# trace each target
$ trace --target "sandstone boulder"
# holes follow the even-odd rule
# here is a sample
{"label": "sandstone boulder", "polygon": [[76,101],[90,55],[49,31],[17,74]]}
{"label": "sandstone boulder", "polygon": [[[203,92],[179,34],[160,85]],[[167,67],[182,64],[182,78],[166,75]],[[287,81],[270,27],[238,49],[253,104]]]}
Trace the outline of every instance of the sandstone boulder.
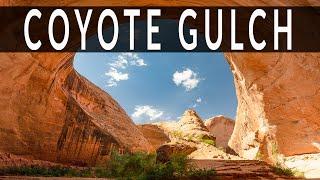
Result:
{"label": "sandstone boulder", "polygon": [[162,145],[171,141],[170,140],[169,135],[165,134],[164,130],[163,130],[156,125],[150,124],[144,124],[142,125],[138,125],[139,130],[143,133],[144,137],[148,140],[151,145],[153,149],[153,151],[155,151]]}
{"label": "sandstone boulder", "polygon": [[157,158],[156,156],[157,161],[164,163],[168,162],[173,155],[179,154],[188,155],[190,154],[197,149],[196,147],[192,147],[188,145],[184,144],[164,144],[157,149],[156,154],[157,152]]}

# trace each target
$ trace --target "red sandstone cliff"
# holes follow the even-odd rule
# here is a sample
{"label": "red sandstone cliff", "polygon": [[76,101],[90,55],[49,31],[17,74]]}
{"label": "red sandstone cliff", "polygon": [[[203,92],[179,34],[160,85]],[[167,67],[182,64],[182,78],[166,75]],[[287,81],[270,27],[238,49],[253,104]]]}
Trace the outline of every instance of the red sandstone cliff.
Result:
{"label": "red sandstone cliff", "polygon": [[228,145],[228,142],[231,136],[234,129],[234,127],[235,121],[229,118],[228,118],[221,115],[220,116],[216,116],[209,119],[205,121],[205,124],[210,133],[215,137],[216,137],[216,146],[218,147],[222,147],[226,149],[227,149]]}
{"label": "red sandstone cliff", "polygon": [[108,155],[111,150],[130,151],[141,150],[148,151],[150,147],[148,142],[117,102],[113,100],[111,96],[104,92],[75,72],[72,66],[73,55],[59,53],[44,53],[38,54],[22,53],[18,54],[8,53],[9,54],[2,53],[0,56],[1,71],[0,72],[1,105],[0,130],[0,151],[9,152],[15,154],[33,158],[60,162],[80,164],[92,164]]}

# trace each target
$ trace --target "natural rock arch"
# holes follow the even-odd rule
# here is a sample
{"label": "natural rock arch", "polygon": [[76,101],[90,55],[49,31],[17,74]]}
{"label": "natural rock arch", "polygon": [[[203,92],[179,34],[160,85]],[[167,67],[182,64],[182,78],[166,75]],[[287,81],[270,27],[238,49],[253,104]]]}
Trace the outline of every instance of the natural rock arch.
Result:
{"label": "natural rock arch", "polygon": [[[0,53],[0,110],[1,114],[0,121],[0,151],[8,152],[29,157],[53,161],[79,163],[94,163],[109,153],[111,149],[150,150],[150,145],[125,112],[112,98],[74,71],[72,64],[74,53]],[[320,135],[319,131],[320,123],[318,119],[320,114],[320,53],[225,53],[233,73],[238,100],[238,109],[235,129],[229,144],[239,155],[252,159],[258,151],[266,158],[273,157],[275,152],[287,156],[308,153],[319,153]],[[97,5],[101,6],[132,5],[192,5],[196,6],[221,5],[320,5],[315,1],[304,1],[296,0],[283,2],[275,1],[232,1],[167,1],[163,0],[153,1],[113,1],[115,2],[77,0],[51,1],[24,1],[2,1],[1,5],[11,6],[16,5]]]}

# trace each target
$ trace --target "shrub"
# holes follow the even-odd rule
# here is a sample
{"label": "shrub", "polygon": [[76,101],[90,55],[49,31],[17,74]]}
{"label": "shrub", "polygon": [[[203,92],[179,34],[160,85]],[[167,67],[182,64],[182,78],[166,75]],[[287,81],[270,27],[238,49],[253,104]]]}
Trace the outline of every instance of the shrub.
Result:
{"label": "shrub", "polygon": [[181,138],[179,139],[183,138],[183,133],[181,131],[175,130],[177,131],[174,131],[170,133],[173,137],[177,138]]}
{"label": "shrub", "polygon": [[202,142],[206,144],[214,146],[215,145],[215,141],[210,139],[203,139]]}
{"label": "shrub", "polygon": [[165,163],[161,163],[156,161],[156,156],[153,154],[139,153],[120,155],[116,153],[112,153],[111,158],[107,161],[105,166],[100,167],[96,172],[96,177],[122,178],[127,179],[173,179],[203,176],[210,176],[214,175],[214,170],[198,170],[194,168],[189,164],[189,160],[186,155],[178,154],[172,155],[170,160]]}
{"label": "shrub", "polygon": [[206,144],[210,145],[215,146],[215,141],[206,136],[200,135],[198,138],[199,141]]}
{"label": "shrub", "polygon": [[96,173],[97,177],[136,177],[145,172],[150,168],[154,167],[156,156],[152,154],[142,153],[127,154],[121,155],[116,152],[112,152],[111,155],[110,159],[106,162],[105,166],[97,167],[96,169]]}
{"label": "shrub", "polygon": [[282,164],[277,163],[276,166],[272,167],[273,170],[277,175],[292,176],[300,178],[304,178],[304,173],[302,172],[296,171],[298,170],[287,168],[280,165]]}
{"label": "shrub", "polygon": [[276,166],[272,167],[273,171],[278,175],[290,176],[294,176],[294,172],[289,168],[282,167],[281,165],[277,163]]}
{"label": "shrub", "polygon": [[121,155],[115,152],[112,152],[110,157],[105,164],[99,167],[83,169],[78,169],[58,166],[52,167],[28,166],[30,167],[13,167],[2,169],[0,169],[0,175],[29,176],[59,177],[92,177],[111,178],[148,180],[151,179],[191,179],[196,178],[205,179],[214,176],[215,172],[213,169],[209,170],[200,170],[195,168],[190,165],[189,160],[186,155],[180,154],[172,155],[170,160],[165,163],[156,162],[156,154],[138,153]]}

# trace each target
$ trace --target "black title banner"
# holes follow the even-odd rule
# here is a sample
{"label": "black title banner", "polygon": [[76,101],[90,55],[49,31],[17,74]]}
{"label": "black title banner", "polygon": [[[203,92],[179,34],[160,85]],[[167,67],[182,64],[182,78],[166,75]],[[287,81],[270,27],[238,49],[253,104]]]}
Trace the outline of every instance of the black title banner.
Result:
{"label": "black title banner", "polygon": [[0,52],[57,52],[66,51],[103,52],[107,51],[120,52],[130,51],[143,52],[187,52],[191,51],[202,52],[220,51],[227,52],[320,52],[320,7],[314,7],[134,7],[130,8],[126,7],[0,7]]}

